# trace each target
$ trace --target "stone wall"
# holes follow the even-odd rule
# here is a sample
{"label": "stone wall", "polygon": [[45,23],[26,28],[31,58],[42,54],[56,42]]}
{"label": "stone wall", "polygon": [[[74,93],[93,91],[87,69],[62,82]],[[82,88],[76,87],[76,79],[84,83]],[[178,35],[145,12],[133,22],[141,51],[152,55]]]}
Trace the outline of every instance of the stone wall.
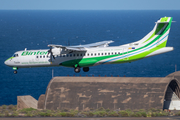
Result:
{"label": "stone wall", "polygon": [[40,108],[57,110],[55,109],[68,109],[87,110],[100,108],[100,107],[112,109],[144,109],[155,108],[162,109],[163,107],[164,98],[167,87],[169,83],[172,79],[168,77],[163,78],[159,77],[150,78],[146,77],[147,78],[141,77],[54,77],[50,82],[47,88],[45,96],[41,100],[41,107],[37,106]]}

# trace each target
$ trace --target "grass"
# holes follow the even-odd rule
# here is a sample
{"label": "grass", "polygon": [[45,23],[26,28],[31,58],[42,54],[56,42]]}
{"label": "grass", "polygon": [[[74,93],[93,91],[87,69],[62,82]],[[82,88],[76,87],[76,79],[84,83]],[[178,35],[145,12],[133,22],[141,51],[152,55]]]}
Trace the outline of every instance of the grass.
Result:
{"label": "grass", "polygon": [[166,110],[164,111],[160,109],[156,109],[152,108],[148,110],[141,109],[139,110],[133,110],[133,111],[129,109],[125,110],[115,111],[109,109],[105,109],[102,107],[98,109],[91,109],[88,111],[81,111],[64,109],[62,110],[39,110],[32,108],[26,108],[19,110],[17,110],[17,106],[15,105],[4,105],[0,106],[0,117],[150,117],[167,116],[173,115],[176,116],[180,116],[180,112],[172,113],[170,111]]}

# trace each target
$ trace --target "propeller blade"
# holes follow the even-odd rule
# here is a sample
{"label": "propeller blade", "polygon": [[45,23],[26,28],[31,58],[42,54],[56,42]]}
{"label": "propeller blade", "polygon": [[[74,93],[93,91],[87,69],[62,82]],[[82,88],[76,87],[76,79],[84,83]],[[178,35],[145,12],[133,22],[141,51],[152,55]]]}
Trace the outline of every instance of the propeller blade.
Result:
{"label": "propeller blade", "polygon": [[54,57],[56,56],[52,55],[54,59],[56,58]]}
{"label": "propeller blade", "polygon": [[[52,65],[52,56],[54,58],[52,50],[52,46],[50,46],[50,49],[48,51],[48,56],[50,53],[50,61]],[[48,45],[48,47],[49,47],[49,46]]]}

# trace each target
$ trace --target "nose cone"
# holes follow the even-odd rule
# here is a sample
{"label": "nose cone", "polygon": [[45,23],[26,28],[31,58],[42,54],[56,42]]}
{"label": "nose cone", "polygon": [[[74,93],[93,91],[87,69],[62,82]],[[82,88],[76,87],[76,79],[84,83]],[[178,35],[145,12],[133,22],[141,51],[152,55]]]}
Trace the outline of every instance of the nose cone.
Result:
{"label": "nose cone", "polygon": [[10,60],[7,60],[3,63],[6,65],[8,65],[8,61]]}
{"label": "nose cone", "polygon": [[11,57],[5,61],[4,64],[8,66],[10,66],[12,63],[12,61],[11,61],[13,57]]}

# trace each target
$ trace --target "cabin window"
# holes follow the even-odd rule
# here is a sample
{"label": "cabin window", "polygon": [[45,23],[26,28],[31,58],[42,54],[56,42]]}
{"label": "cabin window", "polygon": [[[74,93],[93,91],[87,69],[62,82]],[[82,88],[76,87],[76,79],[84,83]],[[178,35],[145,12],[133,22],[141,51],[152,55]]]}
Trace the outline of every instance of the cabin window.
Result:
{"label": "cabin window", "polygon": [[100,54],[103,55],[103,54],[104,53]]}
{"label": "cabin window", "polygon": [[62,56],[65,57],[65,55]]}
{"label": "cabin window", "polygon": [[75,58],[75,53],[74,56]]}
{"label": "cabin window", "polygon": [[107,54],[110,55],[110,53]]}
{"label": "cabin window", "polygon": [[93,56],[93,53],[91,53],[91,56]]}
{"label": "cabin window", "polygon": [[100,53],[97,54],[100,55]]}
{"label": "cabin window", "polygon": [[86,55],[84,52],[84,57]]}
{"label": "cabin window", "polygon": [[45,56],[42,57],[45,58]]}
{"label": "cabin window", "polygon": [[120,54],[120,52],[117,53]]}
{"label": "cabin window", "polygon": [[72,54],[70,54],[70,57],[72,57]]}
{"label": "cabin window", "polygon": [[68,57],[70,55],[67,54],[66,56]]}
{"label": "cabin window", "polygon": [[113,56],[113,51],[112,54]]}
{"label": "cabin window", "polygon": [[76,55],[79,56],[79,54]]}
{"label": "cabin window", "polygon": [[96,53],[93,55],[96,56]]}
{"label": "cabin window", "polygon": [[117,54],[116,51],[115,54]]}
{"label": "cabin window", "polygon": [[42,56],[39,57],[42,58]]}
{"label": "cabin window", "polygon": [[38,56],[35,57],[38,58]]}
{"label": "cabin window", "polygon": [[82,54],[79,55],[82,56]]}
{"label": "cabin window", "polygon": [[89,56],[89,53],[86,55]]}

